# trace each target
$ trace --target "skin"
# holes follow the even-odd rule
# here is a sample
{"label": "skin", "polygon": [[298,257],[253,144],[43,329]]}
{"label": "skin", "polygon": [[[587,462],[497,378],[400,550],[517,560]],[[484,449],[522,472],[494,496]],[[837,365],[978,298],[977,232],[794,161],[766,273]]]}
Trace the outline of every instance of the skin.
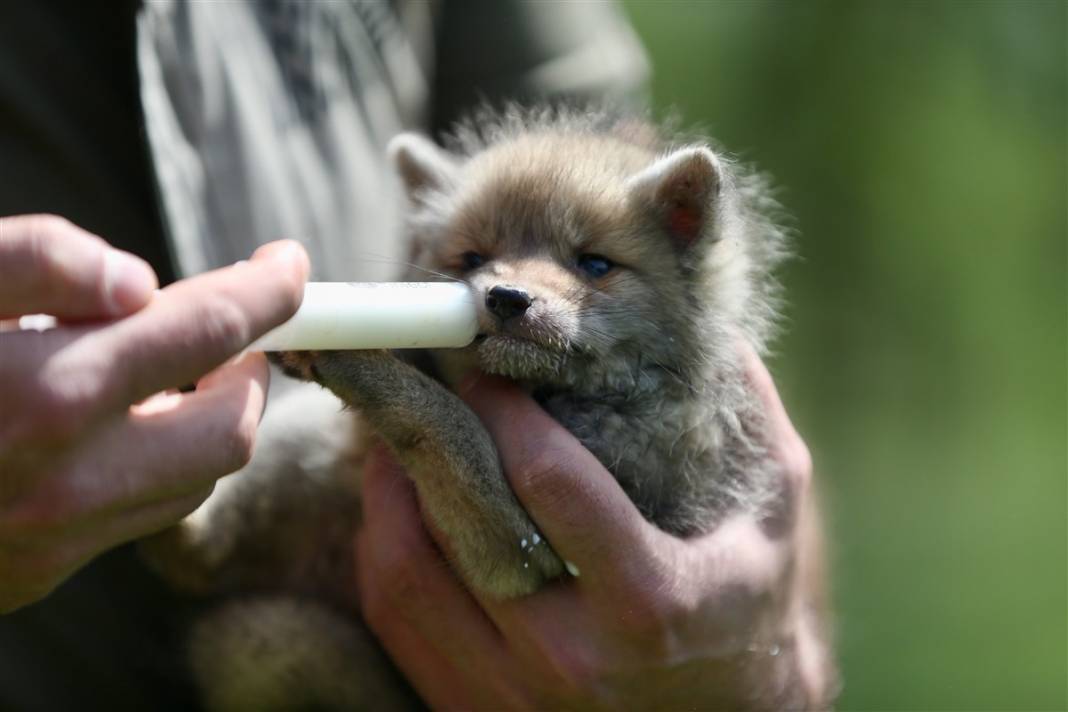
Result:
{"label": "skin", "polygon": [[[0,392],[3,396],[0,423],[0,612],[8,612],[40,599],[96,555],[116,545],[165,528],[195,509],[211,492],[215,481],[249,462],[268,383],[268,368],[262,354],[238,354],[253,340],[290,317],[299,305],[309,266],[304,250],[295,242],[274,242],[259,249],[249,261],[184,280],[155,293],[157,278],[146,263],[58,217],[44,215],[0,218],[0,321]],[[58,327],[42,332],[12,330],[18,316],[48,312],[59,319]],[[174,389],[196,381],[196,392],[179,393]]]}
{"label": "skin", "polygon": [[513,490],[557,552],[578,567],[580,576],[557,582],[530,596],[505,602],[477,597],[464,588],[445,563],[450,542],[424,525],[415,488],[384,447],[376,448],[363,474],[364,527],[357,535],[359,596],[365,620],[423,699],[436,709],[811,708],[827,705],[831,669],[813,612],[803,605],[798,583],[817,564],[798,557],[815,517],[808,494],[811,471],[810,454],[787,417],[766,369],[754,353],[746,352],[748,374],[770,417],[774,454],[793,494],[796,510],[790,530],[770,532],[748,517],[731,518],[709,535],[685,542],[660,531],[643,519],[609,473],[572,436],[510,382],[484,376],[470,380],[459,390],[493,435]]}

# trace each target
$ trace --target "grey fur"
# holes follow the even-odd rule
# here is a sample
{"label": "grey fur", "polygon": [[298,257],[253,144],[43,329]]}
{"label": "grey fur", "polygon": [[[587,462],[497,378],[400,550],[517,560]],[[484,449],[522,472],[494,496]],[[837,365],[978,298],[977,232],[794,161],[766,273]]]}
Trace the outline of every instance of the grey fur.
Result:
{"label": "grey fur", "polygon": [[[492,353],[503,346],[489,342],[478,349],[482,367],[517,379],[537,395],[547,409],[611,470],[646,517],[668,532],[687,536],[711,529],[725,512],[737,509],[779,511],[777,477],[762,447],[762,414],[748,392],[738,364],[738,341],[746,340],[763,353],[777,325],[781,291],[773,270],[788,255],[787,232],[774,221],[780,210],[762,176],[718,154],[719,186],[711,220],[699,244],[653,271],[653,301],[595,303],[583,295],[560,307],[597,328],[579,326],[575,334],[560,334],[559,348],[537,349],[505,344],[513,353],[502,356]],[[442,255],[432,247],[448,241],[457,211],[470,211],[483,202],[500,199],[500,192],[480,196],[485,185],[528,173],[533,200],[521,195],[499,221],[501,230],[573,231],[565,217],[584,203],[595,201],[660,158],[691,149],[709,150],[707,143],[659,130],[654,125],[604,111],[510,109],[498,114],[484,112],[460,127],[448,141],[457,175],[436,185],[410,185],[415,211],[411,219],[413,239],[424,244],[420,266],[440,272]],[[629,232],[614,239],[668,244],[638,212],[613,229]],[[476,290],[489,283],[468,275]],[[506,152],[506,159],[494,162],[487,154]],[[448,352],[440,357],[451,362],[459,356]]]}
{"label": "grey fur", "polygon": [[[772,271],[787,254],[786,235],[773,219],[778,209],[761,177],[713,151],[706,142],[667,135],[649,123],[603,111],[523,110],[476,115],[448,140],[448,154],[421,138],[399,137],[390,149],[410,195],[415,278],[463,279],[481,304],[488,289],[503,283],[530,291],[535,301],[522,317],[504,323],[482,310],[483,337],[466,349],[432,354],[435,369],[447,384],[472,367],[513,377],[610,469],[645,517],[664,530],[685,537],[712,530],[726,513],[745,510],[773,519],[787,511],[774,464],[764,450],[764,418],[739,366],[738,347],[745,340],[762,352],[776,327],[780,290]],[[441,383],[389,354],[378,352],[306,352],[281,355],[288,373],[326,386],[355,410],[359,432],[377,431],[408,469],[427,514],[452,543],[453,565],[468,585],[484,594],[503,598],[523,595],[564,574],[564,564],[547,544],[528,550],[515,546],[520,540],[542,540],[507,485],[493,443],[475,415]],[[195,513],[188,523],[146,544],[151,560],[172,582],[205,593],[231,593],[264,587],[289,600],[315,599],[305,615],[309,640],[327,635],[313,623],[330,617],[315,607],[327,604],[358,632],[362,625],[344,602],[346,575],[313,577],[320,595],[294,582],[293,566],[319,571],[320,566],[262,552],[307,551],[299,543],[320,541],[325,513],[341,506],[349,511],[327,519],[344,524],[321,547],[327,568],[350,554],[362,445],[328,478],[309,485],[282,474],[250,478],[241,491],[229,487],[226,504]],[[270,676],[284,655],[286,673],[315,684],[324,669],[338,669],[338,660],[293,662],[270,635],[247,633],[250,609],[239,602],[197,628],[194,664],[210,700],[227,709],[267,704],[250,691],[285,690],[286,685],[256,681],[251,668]],[[609,254],[620,265],[603,279],[584,276],[574,259],[584,251]],[[343,709],[369,705],[357,689],[323,694]],[[487,263],[472,270],[460,270],[459,255],[485,250]],[[339,655],[365,647],[340,637],[321,648]],[[233,665],[233,655],[259,655],[263,665]],[[252,676],[246,680],[220,682],[219,669]],[[263,608],[275,619],[288,608],[276,603]],[[303,503],[279,516],[291,501]],[[362,666],[358,654],[348,669]]]}

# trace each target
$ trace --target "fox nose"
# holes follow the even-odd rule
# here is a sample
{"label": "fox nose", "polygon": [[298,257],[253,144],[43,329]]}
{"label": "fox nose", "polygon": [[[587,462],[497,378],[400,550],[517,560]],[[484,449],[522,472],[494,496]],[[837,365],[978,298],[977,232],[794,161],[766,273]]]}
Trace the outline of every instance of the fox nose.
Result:
{"label": "fox nose", "polygon": [[521,315],[531,306],[533,299],[525,290],[516,287],[499,285],[490,289],[486,297],[486,305],[490,312],[502,320],[506,320],[513,317]]}

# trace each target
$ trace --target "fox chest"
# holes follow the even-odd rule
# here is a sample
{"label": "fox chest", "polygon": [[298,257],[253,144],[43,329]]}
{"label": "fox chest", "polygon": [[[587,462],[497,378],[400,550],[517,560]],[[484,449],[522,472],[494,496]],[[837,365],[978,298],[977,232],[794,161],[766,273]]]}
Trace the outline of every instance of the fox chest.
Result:
{"label": "fox chest", "polygon": [[699,411],[689,405],[670,402],[656,402],[609,404],[554,395],[542,404],[548,412],[582,442],[614,476],[645,518],[667,531],[680,534],[689,533],[716,486],[718,465],[717,451],[723,440],[720,429],[713,419],[703,419]]}

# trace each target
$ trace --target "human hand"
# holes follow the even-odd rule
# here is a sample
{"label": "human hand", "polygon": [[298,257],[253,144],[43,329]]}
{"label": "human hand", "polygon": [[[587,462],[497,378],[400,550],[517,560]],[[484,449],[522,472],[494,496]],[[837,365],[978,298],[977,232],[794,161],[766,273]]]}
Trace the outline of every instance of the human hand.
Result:
{"label": "human hand", "polygon": [[794,515],[772,526],[748,516],[730,518],[709,535],[685,542],[660,531],[644,520],[610,474],[567,432],[515,387],[499,379],[482,377],[463,396],[493,434],[513,490],[557,552],[578,567],[580,575],[518,600],[493,601],[470,594],[450,571],[434,543],[447,550],[449,544],[424,528],[414,487],[381,447],[363,470],[364,529],[358,535],[358,575],[363,616],[417,692],[434,708],[497,709],[618,708],[787,709],[825,706],[832,669],[803,579],[813,578],[804,531],[812,527],[813,510],[806,505],[811,466],[807,449],[788,420],[767,371],[754,353],[746,352],[749,377],[768,414],[772,455],[781,464]]}
{"label": "human hand", "polygon": [[[178,282],[155,294],[156,278],[147,264],[60,218],[49,216],[0,217],[0,320],[45,312],[58,318],[58,327],[43,331],[0,331],[0,600],[2,613],[39,599],[101,551],[169,526],[194,509],[209,495],[216,479],[241,467],[249,460],[269,378],[264,355],[247,353],[228,362],[254,339],[290,317],[299,305],[308,270],[307,257],[297,243],[281,242],[261,247],[250,261]],[[167,391],[198,379],[195,393]]]}

